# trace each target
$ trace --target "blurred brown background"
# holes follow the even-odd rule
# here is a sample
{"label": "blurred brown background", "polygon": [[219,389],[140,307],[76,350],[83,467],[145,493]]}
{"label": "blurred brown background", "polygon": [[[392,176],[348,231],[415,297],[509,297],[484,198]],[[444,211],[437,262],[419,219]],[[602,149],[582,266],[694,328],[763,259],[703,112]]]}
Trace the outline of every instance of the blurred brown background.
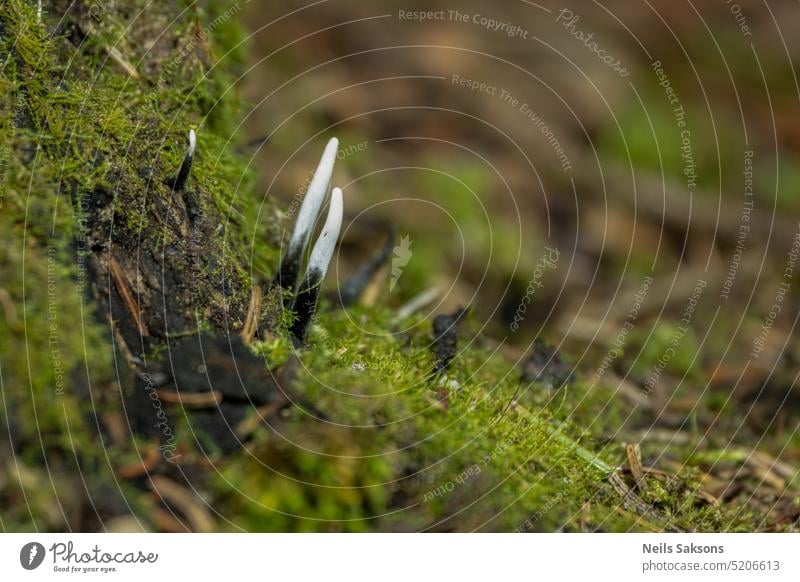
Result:
{"label": "blurred brown background", "polygon": [[[699,280],[706,283],[681,348],[687,361],[658,382],[667,395],[691,368],[697,387],[756,392],[764,381],[780,384],[775,398],[782,399],[795,367],[792,333],[797,312],[796,285],[792,285],[757,358],[750,357],[781,283],[797,227],[800,129],[796,116],[798,84],[791,64],[800,50],[792,31],[800,16],[793,2],[608,2],[536,3],[521,1],[496,3],[347,2],[252,2],[246,19],[252,34],[252,66],[241,81],[247,96],[255,105],[246,123],[251,138],[271,137],[254,158],[265,177],[265,194],[290,201],[309,172],[327,135],[338,135],[344,143],[335,181],[345,186],[350,225],[343,256],[357,259],[380,242],[369,220],[392,220],[412,241],[413,256],[390,301],[396,305],[432,285],[446,291],[442,308],[472,303],[498,339],[508,337],[522,348],[540,334],[580,355],[607,349],[633,308],[643,280],[653,277],[631,337],[642,336],[628,360],[614,364],[619,377],[636,376],[656,340],[669,343]],[[510,327],[532,280],[536,290],[516,333]],[[547,247],[560,251],[556,267],[538,268]],[[342,277],[353,266],[345,261],[337,274]]]}

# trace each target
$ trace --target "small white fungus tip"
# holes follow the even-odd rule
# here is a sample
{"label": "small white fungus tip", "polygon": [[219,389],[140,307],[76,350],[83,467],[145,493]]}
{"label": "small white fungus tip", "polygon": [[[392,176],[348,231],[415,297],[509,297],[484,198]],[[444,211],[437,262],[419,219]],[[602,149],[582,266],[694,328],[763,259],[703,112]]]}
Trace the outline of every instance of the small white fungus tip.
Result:
{"label": "small white fungus tip", "polygon": [[339,236],[343,219],[343,191],[338,187],[333,189],[331,196],[330,206],[325,224],[315,244],[308,262],[307,272],[311,273],[315,271],[319,273],[321,278],[324,278],[333,255]]}
{"label": "small white fungus tip", "polygon": [[189,138],[189,145],[187,151],[187,157],[193,157],[196,147],[196,133],[192,128],[189,132],[188,140]]}

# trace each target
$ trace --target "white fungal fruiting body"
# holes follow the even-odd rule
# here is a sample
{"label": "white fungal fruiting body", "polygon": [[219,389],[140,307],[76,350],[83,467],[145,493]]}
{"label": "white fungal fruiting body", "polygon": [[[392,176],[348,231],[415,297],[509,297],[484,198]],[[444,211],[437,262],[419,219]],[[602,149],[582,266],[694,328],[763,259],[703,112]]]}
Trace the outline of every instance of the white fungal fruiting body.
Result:
{"label": "white fungal fruiting body", "polygon": [[192,129],[189,133],[189,144],[186,155],[190,158],[193,157],[196,147],[196,132]]}
{"label": "white fungal fruiting body", "polygon": [[174,191],[178,192],[183,190],[190,175],[193,159],[197,144],[196,135],[195,131],[191,129],[188,135],[188,144],[185,156],[182,161],[177,174],[174,178],[170,178],[167,182],[173,189]]}
{"label": "white fungal fruiting body", "polygon": [[313,176],[299,211],[294,230],[290,241],[287,256],[293,256],[302,252],[307,246],[310,236],[319,213],[324,204],[338,151],[338,138],[332,138],[328,142],[315,172]]}
{"label": "white fungal fruiting body", "polygon": [[325,276],[332,258],[342,225],[343,215],[343,194],[341,188],[334,188],[332,192],[330,206],[326,222],[319,237],[316,242],[310,255],[307,270],[309,275],[313,274],[321,281]]}
{"label": "white fungal fruiting body", "polygon": [[302,346],[316,311],[322,283],[329,267],[341,231],[343,216],[343,194],[340,188],[333,189],[326,221],[310,253],[304,275],[298,288],[297,283],[302,264],[318,215],[324,205],[338,151],[338,139],[332,138],[327,144],[319,163],[315,171],[298,214],[293,233],[273,284],[297,293],[292,296],[284,296],[284,306],[291,308],[296,313],[290,331],[294,344]]}
{"label": "white fungal fruiting body", "polygon": [[294,299],[292,307],[295,313],[295,319],[290,329],[293,341],[297,345],[303,344],[316,311],[322,284],[332,258],[342,225],[343,213],[343,196],[341,188],[334,188],[332,192],[330,206],[325,224],[312,249],[307,266],[305,276]]}

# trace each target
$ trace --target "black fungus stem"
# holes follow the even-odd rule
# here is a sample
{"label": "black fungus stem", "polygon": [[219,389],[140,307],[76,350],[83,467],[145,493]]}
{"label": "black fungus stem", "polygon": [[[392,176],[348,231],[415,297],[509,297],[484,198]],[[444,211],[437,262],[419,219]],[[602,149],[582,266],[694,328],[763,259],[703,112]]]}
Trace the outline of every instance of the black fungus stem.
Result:
{"label": "black fungus stem", "polygon": [[[290,247],[281,262],[279,269],[270,286],[270,289],[277,287],[294,292],[297,286],[297,282],[301,265],[301,250],[293,249]],[[284,306],[288,308],[291,304],[292,299],[290,295],[284,298]]]}
{"label": "black fungus stem", "polygon": [[182,162],[177,175],[172,182],[173,191],[180,192],[184,189],[192,168],[193,157],[191,154],[187,153]]}
{"label": "black fungus stem", "polygon": [[457,310],[452,314],[441,314],[436,316],[433,321],[433,349],[435,356],[434,372],[442,374],[449,368],[451,362],[457,353],[458,347],[458,328],[461,321],[468,310],[466,307]]}
{"label": "black fungus stem", "polygon": [[191,171],[194,153],[196,146],[196,135],[193,129],[189,133],[189,145],[187,151],[179,169],[177,176],[167,182],[175,192],[179,192],[183,191]]}
{"label": "black fungus stem", "polygon": [[322,280],[321,272],[315,271],[308,274],[296,296],[293,307],[295,318],[290,330],[293,341],[296,347],[304,345],[309,329],[317,309]]}

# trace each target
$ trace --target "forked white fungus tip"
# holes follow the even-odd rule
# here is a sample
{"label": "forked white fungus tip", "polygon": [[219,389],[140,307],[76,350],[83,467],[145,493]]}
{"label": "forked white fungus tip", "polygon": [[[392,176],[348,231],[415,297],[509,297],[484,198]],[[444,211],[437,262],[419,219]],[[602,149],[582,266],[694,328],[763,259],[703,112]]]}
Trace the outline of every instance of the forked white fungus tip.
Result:
{"label": "forked white fungus tip", "polygon": [[338,138],[329,139],[300,208],[290,243],[291,247],[301,250],[305,248],[319,213],[324,204],[327,192],[331,179],[338,151]]}
{"label": "forked white fungus tip", "polygon": [[310,257],[307,269],[307,273],[319,273],[320,281],[324,278],[333,255],[340,232],[343,218],[343,194],[341,188],[334,188],[332,192],[330,206],[327,218],[321,233],[315,244]]}

